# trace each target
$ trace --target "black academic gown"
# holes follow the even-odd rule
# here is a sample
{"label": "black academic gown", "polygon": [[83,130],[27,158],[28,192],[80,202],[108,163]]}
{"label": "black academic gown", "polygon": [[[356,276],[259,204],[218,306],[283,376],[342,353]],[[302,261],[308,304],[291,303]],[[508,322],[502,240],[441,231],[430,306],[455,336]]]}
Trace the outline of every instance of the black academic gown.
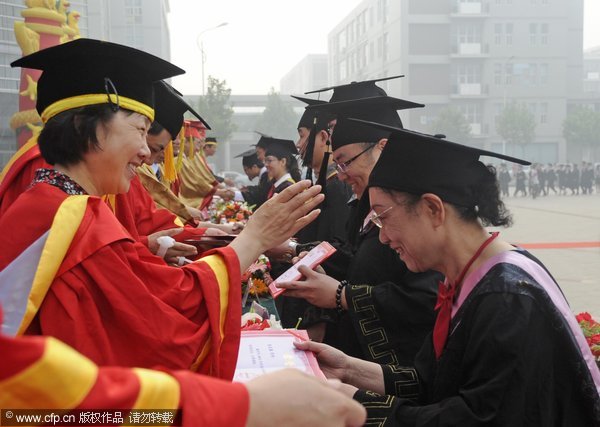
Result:
{"label": "black academic gown", "polygon": [[359,391],[353,396],[366,407],[368,412],[368,425],[414,427],[452,426],[469,427],[487,426],[534,427],[591,427],[600,425],[600,400],[588,368],[565,320],[542,287],[524,270],[512,264],[503,263],[495,266],[482,278],[457,312],[450,325],[450,334],[440,359],[436,361],[431,337],[427,338],[412,367],[383,366],[386,395],[382,396],[371,392]]}
{"label": "black academic gown", "polygon": [[338,316],[337,322],[328,324],[324,341],[350,355],[378,363],[410,363],[427,335],[432,330],[435,319],[434,309],[437,296],[438,282],[442,277],[438,273],[430,272],[416,274],[409,271],[396,252],[379,241],[379,229],[370,222],[364,223],[370,209],[370,201],[366,191],[362,198],[353,202],[348,225],[348,243],[337,252],[324,266],[329,275],[335,275],[345,271],[345,279],[351,284],[345,289],[349,310]]}
{"label": "black academic gown", "polygon": [[267,199],[267,195],[271,185],[267,172],[263,172],[260,176],[258,185],[246,187],[242,192],[244,199],[250,206],[254,206],[254,210],[258,209]]}
{"label": "black academic gown", "polygon": [[[333,242],[340,242],[345,240],[347,220],[350,212],[350,208],[347,203],[352,194],[350,187],[338,179],[335,166],[331,165],[328,170],[328,177],[324,191],[325,200],[319,207],[321,212],[317,219],[303,229],[299,231],[296,237],[301,250],[304,244],[308,244],[307,249],[322,241]],[[335,311],[317,308],[303,299],[288,297],[284,294],[277,299],[277,307],[284,327],[292,327],[296,325],[298,318],[302,318],[299,328],[307,328],[317,323],[335,321]]]}

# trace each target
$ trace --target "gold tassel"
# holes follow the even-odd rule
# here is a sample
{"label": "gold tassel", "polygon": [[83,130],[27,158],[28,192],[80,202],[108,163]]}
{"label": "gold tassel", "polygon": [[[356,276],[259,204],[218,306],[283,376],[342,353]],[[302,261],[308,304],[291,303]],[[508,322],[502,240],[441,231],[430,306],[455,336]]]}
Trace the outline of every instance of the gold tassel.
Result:
{"label": "gold tassel", "polygon": [[173,144],[171,140],[165,148],[164,157],[164,180],[170,184],[174,182],[177,176],[175,168]]}
{"label": "gold tassel", "polygon": [[191,160],[194,156],[194,144],[193,137],[190,136],[189,139],[188,143],[189,143],[188,152],[188,156]]}
{"label": "gold tassel", "polygon": [[183,155],[185,148],[185,132],[183,127],[179,135],[180,144],[176,165],[176,170],[177,172],[181,171],[183,164]]}

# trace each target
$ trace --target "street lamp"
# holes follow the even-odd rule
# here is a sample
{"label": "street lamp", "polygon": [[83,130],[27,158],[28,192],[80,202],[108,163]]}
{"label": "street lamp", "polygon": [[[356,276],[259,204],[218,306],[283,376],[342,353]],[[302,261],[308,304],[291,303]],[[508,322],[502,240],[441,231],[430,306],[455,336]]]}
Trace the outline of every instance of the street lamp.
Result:
{"label": "street lamp", "polygon": [[201,36],[205,33],[212,30],[228,25],[227,21],[215,26],[211,27],[200,32],[197,36],[197,45],[200,50],[201,54],[201,60],[202,68],[201,66],[202,90],[202,96],[206,95],[205,94],[205,63],[206,59],[202,41]]}

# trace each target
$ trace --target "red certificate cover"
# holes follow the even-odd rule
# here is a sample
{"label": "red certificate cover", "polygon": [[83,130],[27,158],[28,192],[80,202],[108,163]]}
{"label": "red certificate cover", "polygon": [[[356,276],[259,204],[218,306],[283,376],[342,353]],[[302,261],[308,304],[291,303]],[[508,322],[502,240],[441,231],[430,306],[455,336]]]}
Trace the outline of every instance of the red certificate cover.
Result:
{"label": "red certificate cover", "polygon": [[297,349],[293,345],[294,341],[309,340],[306,330],[284,329],[267,329],[259,331],[242,331],[238,359],[233,381],[245,382],[264,374],[288,368],[298,369],[310,375],[325,379],[324,375],[319,366],[314,353]]}
{"label": "red certificate cover", "polygon": [[314,248],[304,257],[276,279],[269,285],[269,289],[274,299],[286,290],[284,289],[280,289],[276,287],[276,283],[280,282],[280,283],[299,280],[302,276],[297,268],[302,265],[306,265],[310,268],[313,269],[320,264],[335,252],[337,251],[332,245],[324,241]]}

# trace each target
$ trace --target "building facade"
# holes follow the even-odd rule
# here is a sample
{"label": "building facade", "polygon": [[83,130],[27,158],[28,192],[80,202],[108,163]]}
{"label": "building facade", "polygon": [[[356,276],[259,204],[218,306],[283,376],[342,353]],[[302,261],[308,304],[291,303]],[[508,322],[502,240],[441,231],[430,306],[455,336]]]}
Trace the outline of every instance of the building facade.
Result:
{"label": "building facade", "polygon": [[301,94],[310,90],[318,89],[328,85],[328,58],[327,54],[310,54],[305,57],[282,78],[280,82],[280,92],[286,94]]}
{"label": "building facade", "polygon": [[[79,12],[78,26],[81,36],[104,40],[135,47],[166,59],[170,60],[170,40],[167,19],[169,8],[169,0],[70,0],[69,12]],[[21,50],[16,42],[13,25],[15,21],[24,21],[21,12],[26,8],[24,0],[0,0],[0,169],[4,166],[16,150],[17,142],[15,131],[10,128],[9,123],[14,113],[18,111],[19,99],[20,68],[10,68],[11,62],[21,57]]]}
{"label": "building facade", "polygon": [[[401,112],[405,126],[426,132],[441,109],[451,106],[460,110],[471,126],[471,144],[541,162],[564,161],[566,154],[565,140],[562,136],[562,124],[567,112],[568,98],[579,97],[582,92],[583,60],[583,0],[365,0],[329,34],[329,69],[331,84],[404,74],[404,78],[382,82],[381,86],[391,95],[426,104],[426,108]],[[524,146],[507,146],[496,132],[496,123],[504,108],[513,101],[526,106],[535,119],[535,143]]]}

